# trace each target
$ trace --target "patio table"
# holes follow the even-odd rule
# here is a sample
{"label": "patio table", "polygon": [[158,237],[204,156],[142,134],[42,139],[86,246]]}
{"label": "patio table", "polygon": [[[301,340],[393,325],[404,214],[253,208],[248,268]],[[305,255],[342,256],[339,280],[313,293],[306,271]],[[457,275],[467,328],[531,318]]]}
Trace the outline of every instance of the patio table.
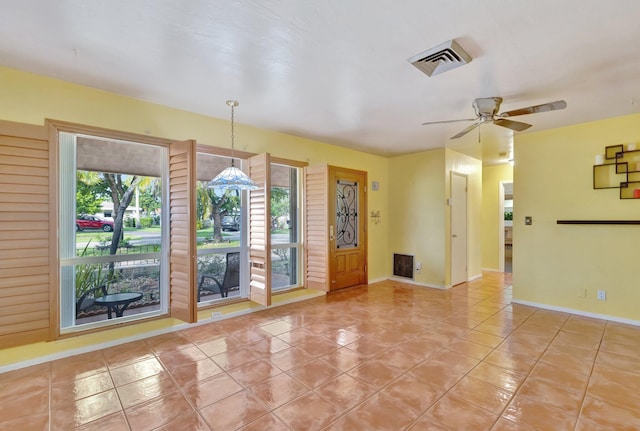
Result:
{"label": "patio table", "polygon": [[109,294],[96,298],[94,302],[97,305],[103,306],[107,307],[108,313],[108,319],[112,319],[112,311],[115,312],[116,317],[122,317],[124,312],[128,307],[132,303],[139,300],[143,297],[143,293],[139,292],[128,292],[124,293]]}

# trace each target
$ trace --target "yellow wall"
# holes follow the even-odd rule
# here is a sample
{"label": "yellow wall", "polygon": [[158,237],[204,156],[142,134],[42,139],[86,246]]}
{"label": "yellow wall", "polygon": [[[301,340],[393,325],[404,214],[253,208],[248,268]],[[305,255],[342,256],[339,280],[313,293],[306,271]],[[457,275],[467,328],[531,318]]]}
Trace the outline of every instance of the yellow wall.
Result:
{"label": "yellow wall", "polygon": [[[178,140],[195,139],[198,143],[230,148],[230,124],[226,121],[167,107],[12,69],[0,67],[0,92],[3,100],[0,104],[0,119],[41,125],[48,118]],[[274,156],[307,162],[311,164],[322,163],[367,171],[369,180],[380,182],[380,191],[368,193],[368,206],[370,210],[380,210],[382,223],[376,225],[371,224],[368,234],[369,254],[368,280],[381,280],[387,277],[386,253],[388,220],[384,220],[387,210],[388,178],[388,160],[382,157],[293,136],[242,125],[236,123],[236,141],[237,149],[255,153],[268,151]],[[224,105],[225,96],[220,94],[219,100],[211,102]],[[241,120],[241,105],[236,114]]]}
{"label": "yellow wall", "polygon": [[[618,189],[593,190],[592,169],[596,154],[603,154],[606,146],[635,142],[640,146],[640,114],[636,114],[547,131],[518,135],[515,142],[514,195],[518,197],[514,203],[514,215],[513,299],[640,321],[640,290],[638,286],[637,258],[640,241],[640,226],[556,225],[557,219],[640,219],[640,200],[620,200]],[[607,290],[607,301],[596,301],[597,289]],[[524,226],[524,216],[533,216],[533,226]],[[586,289],[586,298],[580,298],[580,289]]]}
{"label": "yellow wall", "polygon": [[390,182],[389,205],[389,246],[387,256],[389,274],[392,274],[392,257],[393,253],[414,255],[415,263],[421,263],[423,269],[415,275],[415,282],[423,284],[441,287],[445,285],[445,269],[444,238],[446,225],[445,216],[445,149],[438,149],[429,151],[390,158],[389,172]]}
{"label": "yellow wall", "polygon": [[500,220],[503,218],[502,207],[500,200],[500,191],[502,187],[501,182],[513,182],[513,167],[509,164],[496,165],[483,167],[482,180],[482,231],[481,242],[482,268],[487,270],[498,271],[500,267],[500,250],[505,246],[501,241],[500,230],[502,225]]}
{"label": "yellow wall", "polygon": [[466,174],[468,178],[468,274],[470,278],[481,274],[480,237],[481,187],[482,168],[480,161],[448,149],[438,149],[424,152],[390,158],[389,175],[391,184],[389,198],[389,215],[392,222],[389,228],[389,249],[388,253],[389,273],[392,273],[392,253],[398,253],[414,255],[416,264],[420,263],[423,268],[415,274],[415,283],[438,287],[446,287],[450,285],[450,209],[446,204],[451,192],[450,181],[452,171]]}

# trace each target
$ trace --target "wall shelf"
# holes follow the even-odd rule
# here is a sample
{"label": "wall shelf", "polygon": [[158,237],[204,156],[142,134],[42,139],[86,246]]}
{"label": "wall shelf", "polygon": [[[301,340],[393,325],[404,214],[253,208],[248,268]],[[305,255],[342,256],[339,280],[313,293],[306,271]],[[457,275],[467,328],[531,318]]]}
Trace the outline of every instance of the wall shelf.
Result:
{"label": "wall shelf", "polygon": [[640,199],[640,150],[635,149],[635,143],[632,149],[625,149],[625,145],[606,146],[604,157],[605,163],[599,164],[593,166],[593,189],[619,189],[619,199]]}
{"label": "wall shelf", "polygon": [[557,224],[586,225],[584,224],[599,225],[640,225],[640,220],[557,220]]}

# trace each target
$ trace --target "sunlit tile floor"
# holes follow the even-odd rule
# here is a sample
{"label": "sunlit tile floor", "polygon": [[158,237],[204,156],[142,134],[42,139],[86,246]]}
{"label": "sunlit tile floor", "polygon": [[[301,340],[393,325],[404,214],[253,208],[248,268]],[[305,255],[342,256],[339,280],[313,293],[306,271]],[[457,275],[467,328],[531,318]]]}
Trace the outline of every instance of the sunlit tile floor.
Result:
{"label": "sunlit tile floor", "polygon": [[0,375],[0,430],[254,430],[537,430],[640,430],[640,328],[511,304],[510,274],[485,273],[482,279],[444,291],[425,288],[389,281],[340,291],[318,298],[52,362]]}

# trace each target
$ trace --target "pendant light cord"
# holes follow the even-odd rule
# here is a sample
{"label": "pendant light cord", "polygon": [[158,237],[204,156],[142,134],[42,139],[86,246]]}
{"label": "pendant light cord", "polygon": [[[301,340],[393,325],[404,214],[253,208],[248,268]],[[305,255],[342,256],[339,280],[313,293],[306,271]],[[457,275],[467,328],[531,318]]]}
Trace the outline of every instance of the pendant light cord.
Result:
{"label": "pendant light cord", "polygon": [[232,159],[231,166],[234,167],[234,111],[235,103],[231,105],[231,155]]}

